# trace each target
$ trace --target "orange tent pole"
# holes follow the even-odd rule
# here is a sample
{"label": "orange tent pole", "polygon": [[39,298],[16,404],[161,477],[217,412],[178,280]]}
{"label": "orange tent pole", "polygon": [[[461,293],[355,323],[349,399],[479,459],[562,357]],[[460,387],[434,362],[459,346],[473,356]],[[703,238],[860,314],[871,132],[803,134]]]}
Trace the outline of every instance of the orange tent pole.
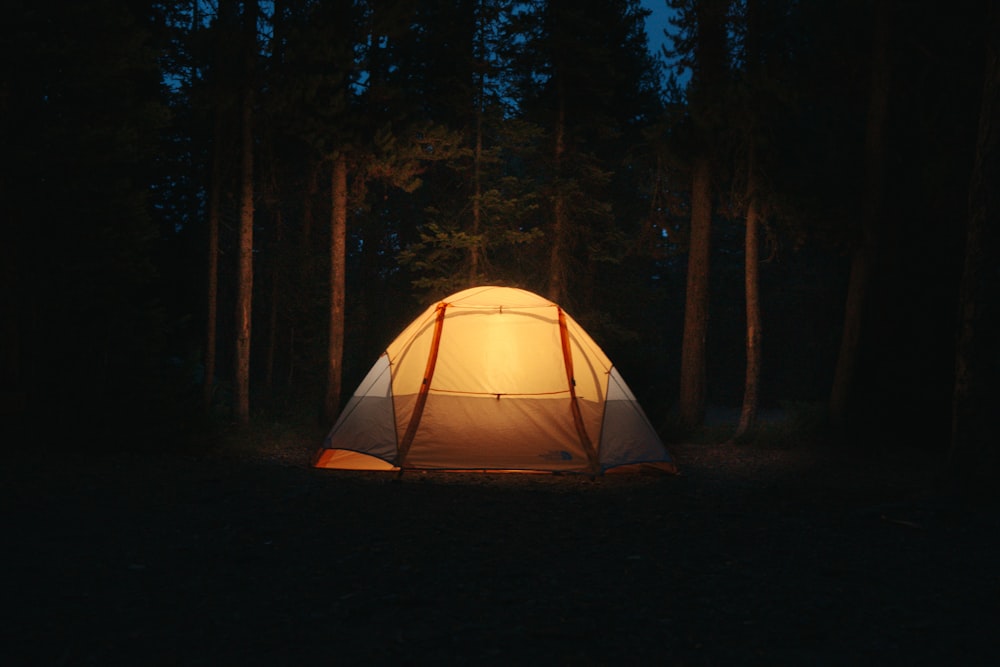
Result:
{"label": "orange tent pole", "polygon": [[570,404],[575,427],[584,449],[587,454],[592,474],[596,475],[601,473],[599,458],[586,430],[578,403],[578,399],[575,390],[575,376],[573,370],[572,356],[568,331],[563,310],[557,306],[558,318],[562,351],[570,395]]}
{"label": "orange tent pole", "polygon": [[437,359],[445,314],[448,304],[441,302],[437,307],[435,326],[424,375],[411,416],[404,434],[399,444],[396,464],[400,469],[404,468],[406,459],[416,433],[425,406]]}

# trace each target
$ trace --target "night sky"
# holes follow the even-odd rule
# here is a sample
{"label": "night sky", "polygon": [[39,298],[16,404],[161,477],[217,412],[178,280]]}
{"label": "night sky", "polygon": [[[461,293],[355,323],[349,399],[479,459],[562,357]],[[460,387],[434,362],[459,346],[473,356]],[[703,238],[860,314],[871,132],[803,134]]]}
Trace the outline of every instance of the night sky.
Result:
{"label": "night sky", "polygon": [[646,19],[647,32],[650,45],[650,50],[655,54],[660,53],[662,47],[666,42],[664,31],[668,26],[668,20],[673,11],[667,8],[666,0],[643,0],[641,3],[642,7],[653,12]]}

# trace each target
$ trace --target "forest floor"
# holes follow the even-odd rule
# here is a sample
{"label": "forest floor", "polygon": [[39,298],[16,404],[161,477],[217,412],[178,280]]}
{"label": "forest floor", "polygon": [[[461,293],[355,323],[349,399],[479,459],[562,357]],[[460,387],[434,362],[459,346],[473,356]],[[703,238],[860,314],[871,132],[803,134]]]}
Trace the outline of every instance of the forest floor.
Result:
{"label": "forest floor", "polygon": [[310,469],[315,441],[266,434],[251,446],[182,453],[88,455],[85,449],[10,459],[0,473],[4,551],[0,660],[6,665],[337,665],[410,664],[515,665],[1000,665],[1000,521],[995,504],[971,503],[941,490],[934,459],[891,446],[864,455],[823,444],[739,445],[677,444],[670,447],[681,474],[600,477],[434,473],[357,473]]}

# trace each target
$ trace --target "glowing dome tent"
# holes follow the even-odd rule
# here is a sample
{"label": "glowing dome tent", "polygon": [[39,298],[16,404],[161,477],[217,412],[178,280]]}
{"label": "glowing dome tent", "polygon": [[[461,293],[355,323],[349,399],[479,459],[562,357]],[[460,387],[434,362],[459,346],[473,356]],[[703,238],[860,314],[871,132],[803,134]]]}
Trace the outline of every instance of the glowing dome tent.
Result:
{"label": "glowing dome tent", "polygon": [[504,470],[599,473],[644,465],[675,472],[670,456],[625,381],[602,350],[580,326],[556,304],[530,292],[513,288],[489,286],[463,290],[426,309],[392,342],[367,374],[335,423],[315,461],[315,467],[347,469]]}

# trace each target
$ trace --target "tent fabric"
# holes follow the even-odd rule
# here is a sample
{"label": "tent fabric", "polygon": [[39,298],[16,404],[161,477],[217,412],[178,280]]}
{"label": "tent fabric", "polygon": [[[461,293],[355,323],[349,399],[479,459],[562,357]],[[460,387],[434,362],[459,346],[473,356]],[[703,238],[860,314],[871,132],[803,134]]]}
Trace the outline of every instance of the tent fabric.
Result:
{"label": "tent fabric", "polygon": [[366,375],[337,420],[316,457],[315,467],[369,470],[415,469],[438,470],[505,470],[598,473],[642,465],[676,472],[669,454],[621,375],[593,339],[555,303],[522,289],[488,286],[463,290],[429,307],[396,337]]}

